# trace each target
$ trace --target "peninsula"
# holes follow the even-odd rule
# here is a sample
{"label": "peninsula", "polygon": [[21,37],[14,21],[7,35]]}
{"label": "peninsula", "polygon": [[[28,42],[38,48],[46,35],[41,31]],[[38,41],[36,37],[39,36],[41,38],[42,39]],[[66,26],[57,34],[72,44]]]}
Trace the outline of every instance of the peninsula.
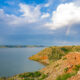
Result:
{"label": "peninsula", "polygon": [[46,64],[45,68],[42,69],[35,72],[28,72],[16,75],[12,77],[6,78],[8,79],[4,78],[1,78],[0,80],[80,80],[80,46],[51,46],[53,47],[49,47],[44,49],[38,53],[28,58],[31,60],[37,61],[45,65]]}

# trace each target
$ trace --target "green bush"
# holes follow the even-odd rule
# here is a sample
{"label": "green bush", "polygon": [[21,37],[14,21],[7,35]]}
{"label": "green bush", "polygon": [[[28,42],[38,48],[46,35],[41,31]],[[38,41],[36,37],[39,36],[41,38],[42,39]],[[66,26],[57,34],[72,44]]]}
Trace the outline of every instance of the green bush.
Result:
{"label": "green bush", "polygon": [[58,67],[60,65],[58,64],[53,67]]}
{"label": "green bush", "polygon": [[41,74],[38,70],[37,72],[34,72],[32,76],[33,77],[37,77],[41,76]]}
{"label": "green bush", "polygon": [[0,80],[6,80],[6,77],[0,77]]}
{"label": "green bush", "polygon": [[63,60],[66,60],[68,58],[64,57]]}
{"label": "green bush", "polygon": [[44,74],[43,74],[42,77],[42,79],[44,79],[48,76]]}
{"label": "green bush", "polygon": [[68,67],[67,66],[64,70],[64,72],[67,72],[68,71]]}
{"label": "green bush", "polygon": [[60,49],[66,53],[70,52],[71,49],[63,47]]}
{"label": "green bush", "polygon": [[41,75],[42,74],[38,71],[34,72],[32,72],[24,73],[19,75],[20,78],[24,78],[24,80],[35,80],[36,77],[38,79]]}
{"label": "green bush", "polygon": [[32,76],[34,74],[32,73],[23,73],[25,74],[20,74],[19,77],[23,78]]}
{"label": "green bush", "polygon": [[80,67],[80,63],[79,65],[75,65],[75,68],[73,70],[77,71],[75,72],[79,71]]}

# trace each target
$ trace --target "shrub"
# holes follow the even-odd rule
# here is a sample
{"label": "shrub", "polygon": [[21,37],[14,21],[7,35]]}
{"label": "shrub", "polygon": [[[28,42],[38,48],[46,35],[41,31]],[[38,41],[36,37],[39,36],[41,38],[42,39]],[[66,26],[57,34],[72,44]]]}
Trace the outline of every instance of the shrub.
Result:
{"label": "shrub", "polygon": [[41,78],[38,80],[42,80],[44,79],[49,75],[44,74],[42,74]]}
{"label": "shrub", "polygon": [[68,53],[70,51],[68,47],[68,49],[64,47],[63,47],[60,49],[66,53]]}
{"label": "shrub", "polygon": [[0,80],[6,80],[8,78],[4,77],[0,77]]}
{"label": "shrub", "polygon": [[66,60],[68,58],[64,57],[63,60]]}
{"label": "shrub", "polygon": [[32,76],[34,77],[38,77],[42,75],[41,74],[38,70],[37,72],[34,72]]}
{"label": "shrub", "polygon": [[79,65],[75,65],[75,68],[73,70],[77,71],[75,72],[79,71],[80,67],[80,63]]}
{"label": "shrub", "polygon": [[31,78],[36,78],[41,76],[41,73],[38,71],[34,72],[30,72],[22,74],[19,75],[20,78],[25,78],[27,80],[28,79],[29,80]]}
{"label": "shrub", "polygon": [[58,64],[53,67],[58,67],[60,65]]}
{"label": "shrub", "polygon": [[43,74],[42,77],[42,79],[44,79],[48,76],[44,74]]}
{"label": "shrub", "polygon": [[68,67],[64,69],[64,72],[67,72],[68,71]]}
{"label": "shrub", "polygon": [[23,73],[25,74],[20,74],[19,77],[23,78],[32,76],[34,74],[32,73]]}

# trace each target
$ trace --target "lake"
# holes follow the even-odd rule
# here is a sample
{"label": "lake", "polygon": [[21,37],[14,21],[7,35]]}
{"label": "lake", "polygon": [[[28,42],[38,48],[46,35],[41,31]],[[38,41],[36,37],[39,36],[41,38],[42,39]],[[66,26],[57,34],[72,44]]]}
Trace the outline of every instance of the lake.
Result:
{"label": "lake", "polygon": [[42,47],[37,47],[35,48],[0,48],[0,77],[4,76],[7,77],[15,75],[21,73],[27,72],[31,72],[36,71],[44,67],[45,66],[35,61],[30,60],[27,58],[37,53],[43,49]]}

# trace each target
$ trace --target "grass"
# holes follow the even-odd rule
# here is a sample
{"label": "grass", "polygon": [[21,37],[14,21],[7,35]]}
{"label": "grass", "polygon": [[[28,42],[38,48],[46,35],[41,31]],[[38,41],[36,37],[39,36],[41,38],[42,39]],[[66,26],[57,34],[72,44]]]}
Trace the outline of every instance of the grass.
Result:
{"label": "grass", "polygon": [[44,80],[47,76],[47,75],[42,73],[38,71],[36,72],[32,72],[24,73],[19,75],[20,78],[24,78],[24,80]]}
{"label": "grass", "polygon": [[26,80],[33,80],[35,79],[25,78],[27,79],[23,79]]}
{"label": "grass", "polygon": [[49,60],[53,60],[54,61],[58,60],[62,58],[62,56],[64,56],[63,50],[62,52],[61,49],[57,47],[52,47],[52,53],[48,55],[49,59]]}
{"label": "grass", "polygon": [[[51,46],[53,47],[46,48],[35,55],[34,55],[31,57],[30,58],[31,60],[40,61],[41,61],[40,56],[42,57],[43,56],[47,56],[50,63],[54,61],[56,61],[60,59],[64,56],[70,52],[80,52],[80,46]],[[66,58],[63,58],[64,61]],[[42,60],[43,60],[43,59],[42,58]]]}
{"label": "grass", "polygon": [[[54,61],[61,59],[61,58],[70,52],[80,52],[80,46],[62,46],[58,47],[50,47],[52,51],[50,54],[48,54],[48,58],[51,62],[51,60]],[[63,60],[66,60],[66,58],[63,58]],[[48,53],[50,52],[46,52]],[[45,50],[46,50],[46,49],[45,48]]]}
{"label": "grass", "polygon": [[[77,73],[80,69],[80,64],[77,65],[76,64],[74,70],[73,68],[74,72],[72,73],[66,73],[62,75],[60,75],[55,79],[58,80],[66,80],[71,77],[76,75]],[[64,71],[67,72],[68,70],[68,68],[65,68]]]}
{"label": "grass", "polygon": [[24,78],[33,77],[40,77],[41,75],[42,74],[38,71],[36,72],[30,72],[22,74],[19,75],[20,78]]}
{"label": "grass", "polygon": [[56,80],[66,80],[71,77],[75,75],[77,73],[66,73],[62,75],[61,75],[56,78]]}

